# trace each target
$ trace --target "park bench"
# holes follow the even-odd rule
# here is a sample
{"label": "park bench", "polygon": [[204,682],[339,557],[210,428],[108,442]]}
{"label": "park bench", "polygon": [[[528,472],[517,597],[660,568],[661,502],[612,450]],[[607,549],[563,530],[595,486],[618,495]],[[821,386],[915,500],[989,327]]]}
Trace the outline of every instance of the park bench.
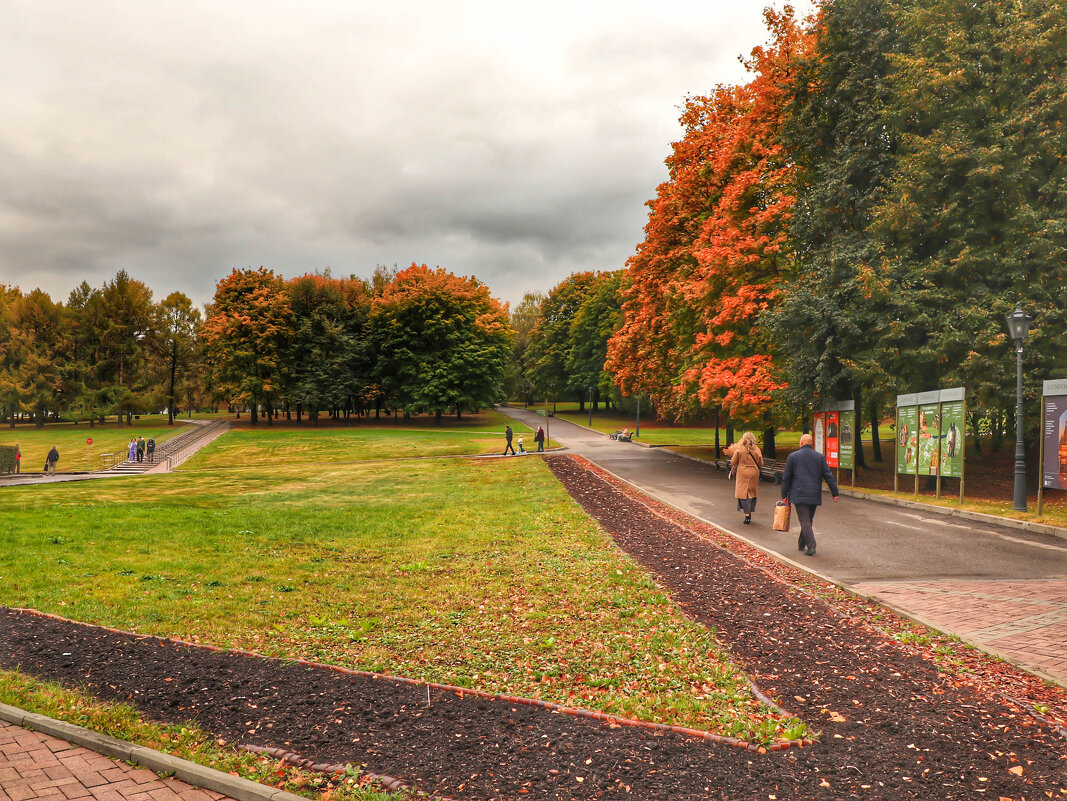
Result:
{"label": "park bench", "polygon": [[616,440],[622,442],[632,442],[632,431],[625,434],[621,431],[617,430],[617,431],[610,435],[609,434],[610,439]]}
{"label": "park bench", "polygon": [[761,478],[769,480],[776,484],[782,483],[785,467],[785,462],[774,459],[765,459],[760,471]]}
{"label": "park bench", "polygon": [[[786,462],[774,459],[765,459],[760,471],[761,478],[771,481],[776,484],[781,484],[784,473],[785,463]],[[729,471],[731,467],[731,462],[728,456],[724,455],[714,460],[714,466],[717,471],[722,470]]]}

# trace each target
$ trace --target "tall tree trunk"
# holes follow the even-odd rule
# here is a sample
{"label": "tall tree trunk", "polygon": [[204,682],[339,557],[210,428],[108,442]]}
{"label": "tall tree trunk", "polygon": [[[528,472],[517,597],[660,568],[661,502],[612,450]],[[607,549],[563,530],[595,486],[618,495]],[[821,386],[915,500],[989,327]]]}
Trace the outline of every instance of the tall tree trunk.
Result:
{"label": "tall tree trunk", "polygon": [[720,409],[716,407],[715,414],[715,458],[718,459],[720,455],[720,435],[719,431],[720,427]]}
{"label": "tall tree trunk", "polygon": [[772,459],[776,458],[775,428],[772,422],[765,428],[763,437],[764,443],[763,453],[764,457]]}
{"label": "tall tree trunk", "polygon": [[434,421],[434,426],[440,426],[442,422],[442,412],[439,408],[435,410]]}
{"label": "tall tree trunk", "polygon": [[585,395],[582,391],[578,391],[577,395],[579,406],[578,412],[585,412]]}
{"label": "tall tree trunk", "polygon": [[732,420],[728,419],[726,423],[726,447],[729,448],[734,442],[734,429]]}
{"label": "tall tree trunk", "polygon": [[872,444],[873,460],[879,463],[883,461],[881,447],[879,425],[879,413],[877,399],[873,397],[869,404],[869,415],[872,431]]}
{"label": "tall tree trunk", "polygon": [[177,363],[177,350],[178,344],[176,339],[172,339],[171,346],[169,380],[168,407],[168,425],[173,427],[174,423],[175,388]]}
{"label": "tall tree trunk", "polygon": [[802,417],[802,434],[806,434],[810,433],[810,420],[809,416],[806,412]]}

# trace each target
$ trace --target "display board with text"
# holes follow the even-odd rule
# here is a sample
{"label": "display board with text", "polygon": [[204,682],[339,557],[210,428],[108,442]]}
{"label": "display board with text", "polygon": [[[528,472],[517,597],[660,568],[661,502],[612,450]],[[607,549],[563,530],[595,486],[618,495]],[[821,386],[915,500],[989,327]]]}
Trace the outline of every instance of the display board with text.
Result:
{"label": "display board with text", "polygon": [[937,476],[940,493],[940,478],[963,478],[964,472],[966,403],[964,387],[900,395],[897,399],[897,428],[896,445],[898,474]]}
{"label": "display board with text", "polygon": [[1042,425],[1043,449],[1042,484],[1044,488],[1067,490],[1067,379],[1044,381],[1042,397],[1043,420]]}

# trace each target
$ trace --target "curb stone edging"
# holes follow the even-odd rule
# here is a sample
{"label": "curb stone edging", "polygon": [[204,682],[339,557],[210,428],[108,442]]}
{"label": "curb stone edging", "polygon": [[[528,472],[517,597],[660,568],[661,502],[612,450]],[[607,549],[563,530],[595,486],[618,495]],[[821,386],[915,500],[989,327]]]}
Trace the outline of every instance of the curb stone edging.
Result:
{"label": "curb stone edging", "polygon": [[168,774],[193,786],[223,794],[238,801],[309,801],[301,796],[238,777],[167,754],[40,714],[29,712],[7,704],[0,703],[0,719],[23,728],[43,733],[116,759],[136,763],[159,774]]}
{"label": "curb stone edging", "polygon": [[[279,748],[244,744],[238,747],[248,752],[258,754],[264,754],[314,772],[338,775],[346,772],[349,766],[335,763],[317,763],[305,758],[294,752]],[[396,777],[360,770],[361,774],[381,784],[387,792],[398,792],[406,790],[413,792],[419,797],[428,798],[438,801],[456,801],[448,797],[434,793],[424,792]]]}
{"label": "curb stone edging", "polygon": [[141,634],[79,621],[29,608],[6,607],[16,612],[102,630],[121,635],[154,640],[162,644],[174,644],[219,653],[225,653],[275,662],[301,665],[374,680],[380,680],[454,693],[461,698],[466,695],[513,704],[537,707],[554,714],[562,714],[599,721],[614,726],[638,728],[665,733],[669,732],[691,738],[726,745],[760,753],[812,746],[818,743],[817,739],[780,740],[764,746],[741,739],[685,727],[622,717],[609,713],[565,706],[544,700],[514,696],[374,672],[363,671],[301,659],[282,659],[242,649],[232,649],[211,645],[185,641],[178,638]]}

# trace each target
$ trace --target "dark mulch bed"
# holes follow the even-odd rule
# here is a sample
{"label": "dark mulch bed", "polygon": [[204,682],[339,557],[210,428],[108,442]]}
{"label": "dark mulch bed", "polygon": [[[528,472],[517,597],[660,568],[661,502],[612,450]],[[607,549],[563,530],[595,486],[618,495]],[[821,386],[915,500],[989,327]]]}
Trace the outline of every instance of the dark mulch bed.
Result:
{"label": "dark mulch bed", "polygon": [[565,486],[633,558],[645,565],[693,617],[714,627],[766,693],[776,697],[823,733],[817,746],[762,754],[648,730],[619,728],[541,709],[435,690],[396,682],[345,675],[326,669],[212,651],[4,610],[0,614],[0,664],[135,705],[151,717],[175,722],[195,718],[206,728],[232,741],[282,747],[321,762],[362,763],[373,772],[397,776],[421,788],[459,798],[556,799],[615,797],[650,799],[1000,798],[1038,799],[1067,787],[1067,742],[1056,731],[997,698],[947,679],[932,663],[833,610],[824,600],[790,586],[654,511],[573,460],[558,456],[549,462]]}

